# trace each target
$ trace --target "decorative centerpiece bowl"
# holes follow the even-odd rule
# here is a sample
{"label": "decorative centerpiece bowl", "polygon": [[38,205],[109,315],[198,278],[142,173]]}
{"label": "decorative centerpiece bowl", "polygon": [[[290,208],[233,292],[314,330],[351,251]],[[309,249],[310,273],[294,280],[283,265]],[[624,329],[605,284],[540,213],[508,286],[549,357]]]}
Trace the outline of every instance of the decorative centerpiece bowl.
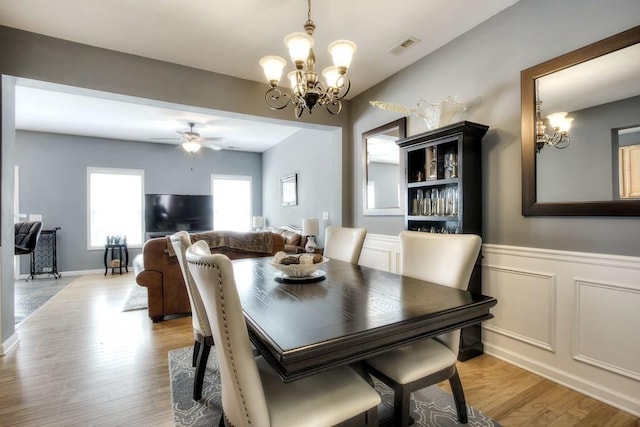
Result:
{"label": "decorative centerpiece bowl", "polygon": [[291,278],[302,278],[311,276],[320,266],[328,262],[330,258],[323,257],[323,261],[318,263],[312,264],[288,264],[288,265],[275,262],[271,263],[275,268],[279,270],[287,276]]}

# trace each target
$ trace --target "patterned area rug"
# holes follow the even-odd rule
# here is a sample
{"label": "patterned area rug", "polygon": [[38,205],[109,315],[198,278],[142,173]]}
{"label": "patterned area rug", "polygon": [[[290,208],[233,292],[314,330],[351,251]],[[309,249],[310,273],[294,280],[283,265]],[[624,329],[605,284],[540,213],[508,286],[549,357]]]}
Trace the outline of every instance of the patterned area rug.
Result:
{"label": "patterned area rug", "polygon": [[124,312],[145,309],[148,307],[148,297],[147,288],[145,287],[134,284],[127,297],[122,311]]}
{"label": "patterned area rug", "polygon": [[[191,367],[192,347],[169,351],[169,363],[173,411],[175,425],[179,427],[188,426],[217,426],[222,412],[221,403],[221,390],[215,348],[212,348],[208,363],[203,389],[203,399],[197,402],[192,399],[193,380],[195,369]],[[433,386],[412,394],[412,415],[415,421],[414,426],[455,426],[464,425],[458,423],[453,396],[436,386]],[[499,427],[500,425],[473,407],[467,405],[469,426],[492,427]],[[392,391],[383,384],[376,381],[376,388],[380,393],[384,404],[391,409],[393,397]]]}
{"label": "patterned area rug", "polygon": [[14,282],[14,293],[15,324],[21,323],[24,320],[53,297],[60,291],[74,280],[75,277],[61,277],[57,279],[47,277],[45,278],[38,277],[28,280],[18,280]]}

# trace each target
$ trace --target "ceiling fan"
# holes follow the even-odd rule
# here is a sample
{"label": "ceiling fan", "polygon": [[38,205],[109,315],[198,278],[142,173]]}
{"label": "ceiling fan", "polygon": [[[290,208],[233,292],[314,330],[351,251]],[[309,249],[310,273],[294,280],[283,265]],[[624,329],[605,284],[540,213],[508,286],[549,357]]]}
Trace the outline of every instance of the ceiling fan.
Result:
{"label": "ceiling fan", "polygon": [[177,133],[181,135],[181,137],[171,138],[151,138],[155,140],[170,140],[181,141],[180,146],[186,151],[190,153],[194,153],[198,151],[203,147],[209,148],[215,150],[220,150],[223,148],[210,142],[213,141],[221,141],[225,139],[221,137],[201,137],[199,133],[194,131],[195,122],[189,122],[188,124],[190,128],[189,131],[177,131]]}

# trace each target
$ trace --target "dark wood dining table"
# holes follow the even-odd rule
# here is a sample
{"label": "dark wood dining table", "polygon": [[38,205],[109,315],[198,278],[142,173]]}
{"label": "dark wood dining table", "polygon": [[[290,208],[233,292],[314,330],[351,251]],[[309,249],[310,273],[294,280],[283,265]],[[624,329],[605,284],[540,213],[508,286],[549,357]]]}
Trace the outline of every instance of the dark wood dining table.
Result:
{"label": "dark wood dining table", "polygon": [[320,267],[325,273],[323,280],[310,283],[283,283],[276,280],[278,270],[271,265],[272,257],[234,260],[234,273],[251,341],[264,357],[279,373],[285,382],[296,380],[338,366],[354,363],[381,352],[492,318],[490,310],[497,302],[495,298],[452,288],[384,271],[331,259]]}

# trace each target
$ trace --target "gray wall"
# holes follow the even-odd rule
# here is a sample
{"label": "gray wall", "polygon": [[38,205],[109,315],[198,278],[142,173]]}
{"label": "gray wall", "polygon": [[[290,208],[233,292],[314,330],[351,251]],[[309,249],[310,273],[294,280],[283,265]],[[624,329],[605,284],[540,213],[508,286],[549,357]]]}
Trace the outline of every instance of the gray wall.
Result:
{"label": "gray wall", "polygon": [[[19,167],[20,213],[42,214],[45,228],[59,226],[63,229],[58,232],[58,270],[63,272],[99,269],[103,267],[103,251],[87,250],[87,167],[107,167],[144,170],[144,193],[195,194],[211,194],[211,174],[231,174],[252,176],[253,209],[260,213],[262,201],[262,155],[258,153],[204,150],[192,156],[173,145],[114,140],[24,131],[18,131],[16,135],[16,163]],[[28,273],[28,261],[26,257],[21,264],[21,273]],[[130,248],[130,260],[141,250]],[[118,200],[117,189],[114,189],[113,199],[116,204]]]}
{"label": "gray wall", "polygon": [[[341,150],[341,130],[303,130],[299,131],[283,142],[263,153],[263,213],[269,226],[291,224],[300,227],[303,218],[314,217],[320,220],[320,233],[316,242],[321,248],[324,241],[324,228],[328,225],[343,225],[340,213],[342,209],[342,199],[340,193],[333,190],[342,187]],[[298,206],[281,206],[280,193],[280,178],[293,173],[297,173],[298,185]],[[329,212],[329,220],[322,220],[322,212]]]}
{"label": "gray wall", "polygon": [[[464,119],[489,125],[490,129],[482,143],[483,169],[483,238],[486,243],[638,256],[640,252],[640,222],[639,218],[575,217],[522,217],[521,209],[520,71],[524,69],[635,26],[639,24],[640,4],[639,0],[615,0],[604,2],[597,0],[521,0],[514,5],[438,50],[352,100],[351,109],[353,141],[359,140],[361,133],[397,118],[399,114],[373,108],[369,104],[369,100],[381,100],[413,107],[421,97],[433,102],[440,101],[450,95],[457,95],[459,102],[472,103],[469,111],[458,115],[456,119]],[[402,217],[370,217],[362,215],[360,147],[355,143],[352,158],[354,187],[353,208],[356,225],[366,227],[370,233],[397,234],[404,226]],[[427,131],[423,121],[411,115],[408,119],[407,135],[413,135]]]}

